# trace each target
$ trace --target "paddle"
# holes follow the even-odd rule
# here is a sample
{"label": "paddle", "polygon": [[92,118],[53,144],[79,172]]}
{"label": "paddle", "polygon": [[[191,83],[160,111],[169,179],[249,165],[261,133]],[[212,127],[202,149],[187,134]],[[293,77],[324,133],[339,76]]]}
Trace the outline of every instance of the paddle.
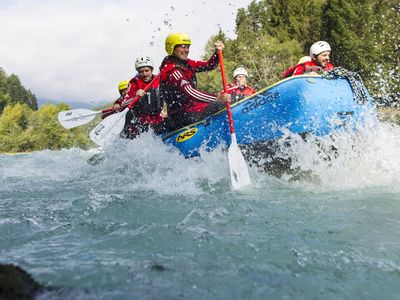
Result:
{"label": "paddle", "polygon": [[114,108],[110,108],[100,111],[95,111],[87,109],[73,109],[65,111],[62,111],[58,113],[58,119],[60,123],[64,128],[68,129],[83,125],[88,123],[93,120],[96,116],[96,115],[108,113],[114,111]]}
{"label": "paddle", "polygon": [[[137,95],[127,107],[121,112],[116,113],[106,118],[99,123],[90,133],[90,139],[98,145],[103,147],[106,142],[119,135],[124,128],[126,119],[126,115],[131,108],[140,100],[141,96]],[[150,88],[153,84],[158,78],[161,74],[157,74],[151,81],[144,89],[145,94]]]}
{"label": "paddle", "polygon": [[[229,102],[226,102],[226,106],[229,124],[231,137],[231,143],[228,150],[228,155],[230,170],[231,179],[232,185],[234,189],[238,189],[243,187],[251,183],[251,182],[246,162],[238,146],[235,132],[234,127],[231,107]],[[221,72],[224,92],[227,93],[227,83],[224,64],[222,50],[219,48],[218,52]]]}

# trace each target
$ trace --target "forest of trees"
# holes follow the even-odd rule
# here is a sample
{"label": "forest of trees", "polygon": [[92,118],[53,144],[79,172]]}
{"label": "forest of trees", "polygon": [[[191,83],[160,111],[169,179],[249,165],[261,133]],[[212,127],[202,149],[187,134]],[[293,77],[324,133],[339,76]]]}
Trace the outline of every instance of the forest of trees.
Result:
{"label": "forest of trees", "polygon": [[[297,63],[300,57],[308,54],[309,48],[315,41],[322,40],[329,42],[333,50],[331,57],[333,64],[359,73],[370,92],[379,104],[385,105],[400,106],[400,4],[398,0],[263,0],[252,2],[247,8],[238,10],[236,18],[236,29],[237,37],[233,39],[227,39],[222,31],[210,38],[205,57],[209,57],[213,50],[214,41],[221,38],[225,43],[226,48],[224,52],[225,64],[229,75],[236,66],[243,66],[247,68],[250,74],[250,83],[259,89],[275,83],[285,69]],[[204,90],[217,91],[221,90],[220,75],[217,71],[211,73],[199,75],[199,82]]]}
{"label": "forest of trees", "polygon": [[48,104],[41,106],[38,110],[36,97],[22,86],[18,76],[13,74],[8,76],[1,67],[0,70],[0,153],[10,153],[31,151],[47,149],[56,149],[76,147],[87,148],[92,145],[88,137],[88,129],[84,127],[80,127],[69,130],[64,129],[59,123],[57,119],[58,112],[69,109],[69,105],[61,103],[56,105]]}
{"label": "forest of trees", "polygon": [[[307,55],[311,44],[319,40],[328,41],[333,49],[331,57],[333,64],[359,73],[376,102],[381,105],[400,106],[400,4],[398,0],[261,0],[252,2],[247,8],[239,9],[236,16],[236,38],[230,39],[221,31],[212,36],[206,46],[205,59],[214,51],[213,42],[219,38],[225,42],[225,64],[229,75],[238,66],[245,66],[250,74],[249,83],[259,89],[277,82],[285,69],[297,63],[300,57]],[[13,74],[9,76],[0,67],[0,153],[76,147],[86,148],[92,145],[88,137],[88,126],[83,126],[68,130],[61,127],[57,120],[57,113],[70,107],[65,104],[52,105],[47,103],[38,110],[36,96],[22,86],[18,76]],[[217,70],[199,75],[199,89],[213,92],[221,91],[221,75]]]}
{"label": "forest of trees", "polygon": [[31,109],[35,110],[38,109],[36,96],[32,94],[30,90],[26,90],[21,84],[20,80],[17,76],[13,74],[8,77],[4,70],[0,67],[0,114],[2,113],[6,105],[13,105],[17,103],[24,103],[28,105]]}

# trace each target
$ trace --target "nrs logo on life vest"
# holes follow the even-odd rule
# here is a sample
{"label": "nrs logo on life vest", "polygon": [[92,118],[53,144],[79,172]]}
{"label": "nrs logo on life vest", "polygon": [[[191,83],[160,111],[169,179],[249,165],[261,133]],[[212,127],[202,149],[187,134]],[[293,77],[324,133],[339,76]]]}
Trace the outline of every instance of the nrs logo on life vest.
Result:
{"label": "nrs logo on life vest", "polygon": [[176,142],[183,142],[191,138],[197,133],[198,129],[199,128],[192,128],[182,133],[176,138]]}

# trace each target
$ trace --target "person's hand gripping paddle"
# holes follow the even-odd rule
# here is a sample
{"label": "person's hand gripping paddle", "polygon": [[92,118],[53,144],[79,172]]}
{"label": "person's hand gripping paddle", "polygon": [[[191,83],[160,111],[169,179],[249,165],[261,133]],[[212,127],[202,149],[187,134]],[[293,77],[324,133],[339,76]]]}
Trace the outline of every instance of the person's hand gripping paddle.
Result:
{"label": "person's hand gripping paddle", "polygon": [[[231,137],[231,143],[228,150],[228,155],[230,171],[232,185],[234,189],[239,189],[251,183],[247,165],[238,145],[234,128],[232,113],[230,103],[226,101],[226,106],[229,124]],[[223,58],[222,50],[218,49],[219,60],[222,78],[224,92],[227,93],[227,83],[224,65]]]}

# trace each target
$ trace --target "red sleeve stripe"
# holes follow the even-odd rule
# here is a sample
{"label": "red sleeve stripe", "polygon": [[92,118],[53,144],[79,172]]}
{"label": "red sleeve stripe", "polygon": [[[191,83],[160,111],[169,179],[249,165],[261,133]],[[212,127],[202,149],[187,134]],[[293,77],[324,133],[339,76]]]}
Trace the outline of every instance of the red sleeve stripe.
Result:
{"label": "red sleeve stripe", "polygon": [[177,80],[181,79],[182,77],[182,75],[180,71],[178,70],[174,70],[176,71],[172,72],[173,77]]}
{"label": "red sleeve stripe", "polygon": [[186,84],[184,87],[184,88],[188,94],[196,99],[197,99],[204,102],[213,102],[216,100],[213,96],[205,94],[193,88],[190,84]]}
{"label": "red sleeve stripe", "polygon": [[[213,102],[215,101],[215,97],[201,92],[195,89],[188,83],[189,84],[185,84],[183,87],[188,95],[198,100],[205,102]],[[180,83],[182,82],[183,76],[180,70],[175,70],[175,71],[171,73],[175,80],[176,80]]]}
{"label": "red sleeve stripe", "polygon": [[133,99],[134,98],[130,98],[128,99],[124,99],[121,104],[121,106],[127,106]]}

